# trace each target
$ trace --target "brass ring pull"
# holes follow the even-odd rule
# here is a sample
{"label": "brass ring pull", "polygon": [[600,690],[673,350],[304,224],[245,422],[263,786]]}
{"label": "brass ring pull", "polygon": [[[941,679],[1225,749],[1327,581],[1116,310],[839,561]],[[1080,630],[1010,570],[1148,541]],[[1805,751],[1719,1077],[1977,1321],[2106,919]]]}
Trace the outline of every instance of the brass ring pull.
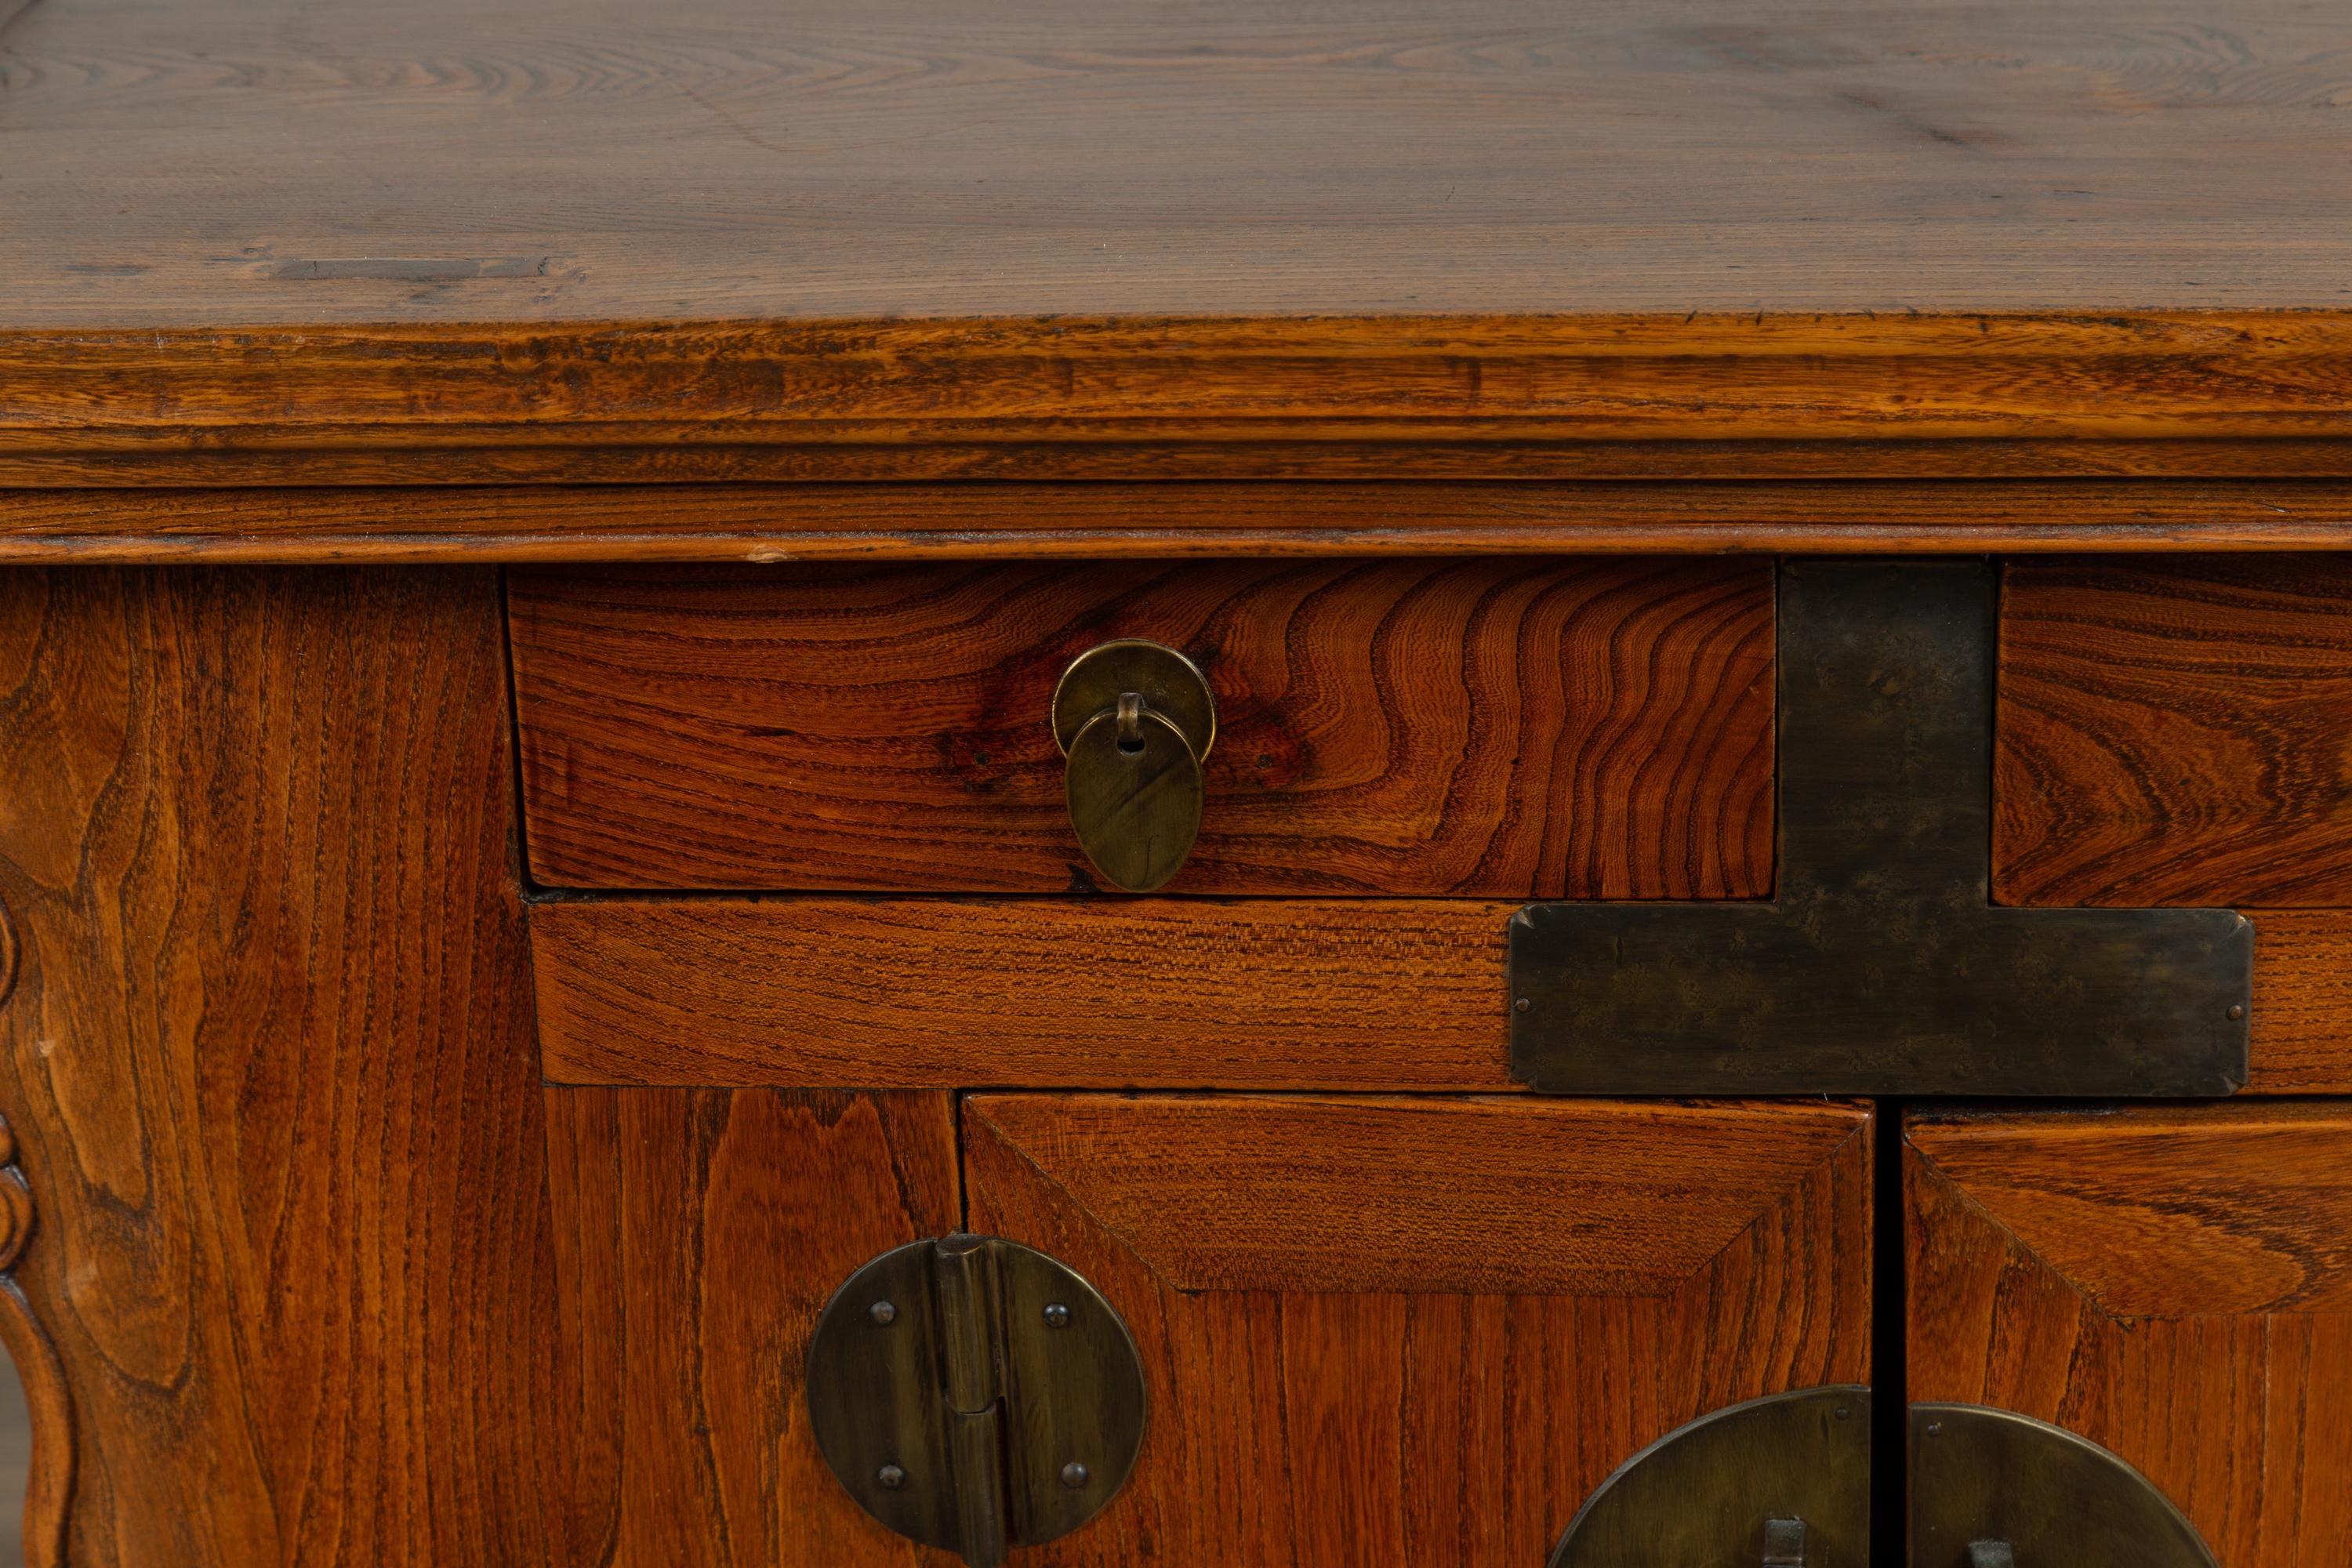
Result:
{"label": "brass ring pull", "polygon": [[1190,659],[1173,648],[1143,639],[1119,639],[1087,650],[1065,670],[1053,699],[1052,724],[1066,762],[1066,797],[1072,825],[1089,861],[1110,885],[1130,893],[1153,891],[1172,878],[1190,854],[1202,822],[1205,789],[1202,765],[1215,737],[1215,704],[1206,680]]}

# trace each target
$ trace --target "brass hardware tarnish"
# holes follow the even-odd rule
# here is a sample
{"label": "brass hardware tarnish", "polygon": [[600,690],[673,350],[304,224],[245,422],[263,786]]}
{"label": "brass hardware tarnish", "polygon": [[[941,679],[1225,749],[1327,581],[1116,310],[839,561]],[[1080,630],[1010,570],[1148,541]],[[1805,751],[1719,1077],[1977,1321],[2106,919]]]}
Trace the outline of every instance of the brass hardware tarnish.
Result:
{"label": "brass hardware tarnish", "polygon": [[1773,902],[1534,904],[1510,920],[1508,1019],[1514,1075],[1541,1090],[1573,1093],[2211,1096],[2238,1089],[2247,1078],[2253,930],[2231,910],[2003,908],[1990,903],[1995,575],[1984,562],[1804,560],[1783,566],[1779,604],[1779,856]]}
{"label": "brass hardware tarnish", "polygon": [[1868,1560],[1872,1394],[1864,1386],[1830,1386],[1769,1396],[1713,1412],[1674,1431],[1632,1458],[1597,1489],[1570,1524],[1550,1558],[1550,1568],[1720,1568],[1741,1563],[1792,1568],[1804,1564],[1860,1565]]}
{"label": "brass hardware tarnish", "polygon": [[1215,738],[1214,700],[1201,671],[1179,651],[1144,639],[1121,639],[1089,649],[1066,669],[1053,698],[1052,727],[1066,758],[1066,796],[1072,826],[1092,865],[1112,887],[1133,892],[1153,891],[1172,878],[1189,856],[1202,823],[1205,792],[1203,764]]}
{"label": "brass hardware tarnish", "polygon": [[1123,1321],[1087,1280],[1047,1255],[1004,1238],[960,1235],[903,1246],[869,1261],[842,1286],[819,1319],[810,1347],[806,1392],[813,1435],[835,1477],[872,1516],[899,1534],[992,1568],[1013,1549],[1051,1541],[1087,1521],[1116,1495],[1135,1462],[1145,1426],[1145,1388],[1141,1358]]}
{"label": "brass hardware tarnish", "polygon": [[2179,1510],[2130,1465],[2087,1438],[2014,1412],[1962,1405],[1916,1404],[1909,1411],[1912,1563],[1917,1568],[2033,1568],[2045,1563],[2074,1568],[2217,1568],[2214,1557]]}
{"label": "brass hardware tarnish", "polygon": [[[1551,1556],[1549,1568],[1711,1568],[1743,1563],[1772,1568],[1857,1568],[1868,1562],[1873,1454],[1870,1390],[1835,1385],[1769,1396],[1703,1415],[1642,1450],[1600,1485],[1570,1522]],[[1969,1405],[1916,1404],[1907,1412],[1910,1568],[2215,1568],[2214,1560],[2179,1510],[2129,1465],[2084,1437],[2011,1412]]]}

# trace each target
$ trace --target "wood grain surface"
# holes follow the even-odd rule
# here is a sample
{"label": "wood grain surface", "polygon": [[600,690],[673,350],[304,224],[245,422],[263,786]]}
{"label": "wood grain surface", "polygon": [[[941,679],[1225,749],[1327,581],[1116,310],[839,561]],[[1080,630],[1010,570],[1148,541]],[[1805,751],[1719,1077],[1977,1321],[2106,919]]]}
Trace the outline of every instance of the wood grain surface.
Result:
{"label": "wood grain surface", "polygon": [[1668,1296],[1855,1136],[1855,1110],[1845,1105],[1697,1104],[1403,1097],[1157,1097],[982,1095],[967,1103],[969,1137],[992,1139],[1036,1169],[1173,1291]]}
{"label": "wood grain surface", "polygon": [[864,1513],[831,1475],[811,1437],[803,1392],[808,1339],[832,1290],[877,1253],[961,1226],[954,1114],[947,1096],[552,1089],[546,1095],[551,1181],[557,1217],[562,1334],[583,1369],[582,1467],[573,1483],[591,1528],[571,1568],[756,1568],[801,1563],[834,1568],[948,1568],[958,1561],[897,1537]]}
{"label": "wood grain surface", "polygon": [[2093,1113],[2025,1114],[1922,1122],[1915,1136],[1924,1157],[1973,1204],[2109,1316],[2140,1318],[2297,1312],[2336,1314],[2352,1310],[2352,1158],[2344,1137],[2352,1125],[2352,1106],[2326,1100],[2284,1100],[2231,1109],[2123,1108]]}
{"label": "wood grain surface", "polygon": [[0,490],[0,562],[666,562],[985,559],[1032,556],[1070,559],[1811,552],[2286,551],[2352,545],[2352,489],[2337,480],[1872,481],[1633,482],[1126,483],[506,485]]}
{"label": "wood grain surface", "polygon": [[2339,244],[2352,213],[2352,177],[2340,158],[2348,77],[2333,14],[2293,0],[2240,0],[2222,15],[2194,0],[2090,0],[2059,8],[1968,0],[1932,8],[1720,0],[1468,0],[1432,12],[1348,2],[1273,14],[1247,0],[1207,0],[1177,12],[1135,1],[1024,0],[980,11],[924,0],[876,9],[851,0],[687,0],[664,7],[438,0],[390,9],[352,0],[47,0],[15,16],[5,55],[12,217],[0,253],[6,324],[69,329],[864,318],[1764,312],[2298,309],[2347,304]]}
{"label": "wood grain surface", "polygon": [[[1438,1562],[1486,1568],[1541,1562],[1592,1487],[1646,1443],[1704,1411],[1762,1394],[1868,1377],[1870,1113],[1846,1105],[1670,1109],[1584,1102],[1337,1107],[1322,1127],[1315,1109],[1164,1099],[1060,1100],[988,1095],[966,1102],[967,1182],[972,1226],[1049,1249],[1087,1276],[1118,1306],[1143,1351],[1153,1415],[1128,1488],[1089,1527],[1032,1553],[1040,1564],[1284,1563],[1307,1568]],[[1264,1255],[1227,1289],[1192,1273],[1198,1246],[1134,1223],[1157,1189],[1160,1166],[1123,1150],[1180,1151],[1204,1122],[1234,1133],[1269,1115],[1310,1179],[1232,1198],[1274,1225],[1286,1201],[1307,1237],[1340,1237],[1364,1268],[1361,1287],[1324,1277],[1311,1248],[1295,1274]],[[1599,1256],[1590,1275],[1559,1267],[1570,1249],[1532,1212],[1517,1226],[1476,1200],[1483,1173],[1432,1174],[1409,1203],[1382,1167],[1395,1138],[1358,1142],[1370,1124],[1393,1117],[1417,1142],[1452,1113],[1466,1118],[1459,1150],[1479,1151],[1497,1117],[1517,1119],[1524,1131],[1505,1143],[1546,1142],[1538,1170],[1579,1176],[1590,1213],[1659,1228],[1654,1271],[1632,1280]],[[1681,1205],[1704,1234],[1666,1240],[1674,1221],[1644,1213],[1660,1182],[1688,1184]],[[1484,1265],[1451,1280],[1422,1261],[1424,1252]],[[1177,1164],[1176,1202],[1204,1201]],[[1617,1141],[1645,1118],[1650,1139],[1638,1150]]]}
{"label": "wood grain surface", "polygon": [[1462,901],[835,899],[603,900],[540,903],[530,917],[544,1073],[557,1083],[759,1084],[929,1089],[975,1086],[1427,1089],[1508,1089],[1505,926],[1517,902]]}
{"label": "wood grain surface", "polygon": [[1112,637],[1150,637],[1182,650],[1202,667],[1218,700],[1201,837],[1169,889],[1177,892],[1654,898],[1763,896],[1770,879],[1772,578],[1761,561],[1457,561],[937,564],[517,571],[509,582],[531,868],[543,882],[575,887],[1064,892],[1096,881],[1067,819],[1063,762],[1047,722],[1056,680],[1078,654]]}
{"label": "wood grain surface", "polygon": [[546,1350],[555,1285],[517,868],[499,602],[489,572],[128,572],[0,573],[0,889],[21,937],[20,977],[0,1016],[0,1096],[40,1218],[13,1275],[66,1370],[76,1441],[68,1562],[138,1565],[575,1562],[562,1471],[571,1384]]}
{"label": "wood grain surface", "polygon": [[2003,597],[1996,763],[1995,891],[2003,902],[2329,907],[2352,903],[2352,553],[2258,557],[2208,556],[2142,561],[2016,563],[2006,572]]}
{"label": "wood grain surface", "polygon": [[[640,1084],[771,1084],[919,1089],[982,1086],[1508,1090],[1505,928],[1517,903],[1471,900],[570,900],[535,905],[530,921],[544,1072],[556,1082]],[[2258,911],[2250,1093],[2352,1093],[2352,911]]]}
{"label": "wood grain surface", "polygon": [[1915,1399],[1988,1403],[2058,1423],[2116,1451],[2180,1505],[2227,1568],[2302,1568],[2352,1557],[2352,1316],[2345,1310],[2352,1264],[2352,1202],[2347,1202],[2347,1108],[2336,1102],[2284,1102],[2072,1112],[1917,1115],[1908,1132],[1909,1394]]}

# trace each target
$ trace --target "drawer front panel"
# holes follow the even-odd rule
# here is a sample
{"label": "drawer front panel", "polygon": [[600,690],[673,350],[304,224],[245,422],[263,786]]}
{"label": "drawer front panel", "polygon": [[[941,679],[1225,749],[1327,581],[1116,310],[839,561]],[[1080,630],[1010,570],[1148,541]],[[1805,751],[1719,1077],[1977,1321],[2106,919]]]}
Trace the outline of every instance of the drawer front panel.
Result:
{"label": "drawer front panel", "polygon": [[2005,573],[1996,756],[1995,895],[2003,902],[2058,905],[2212,905],[2248,909],[2352,905],[2352,554],[2014,562]]}
{"label": "drawer front panel", "polygon": [[569,887],[1064,892],[1095,885],[1065,810],[1063,764],[1047,721],[1055,682],[1073,658],[1112,637],[1148,637],[1183,650],[1203,668],[1219,709],[1200,839],[1170,892],[1677,899],[1766,897],[1771,876],[1772,575],[1766,561],[1587,560],[1018,563],[523,571],[509,582],[530,864],[541,880]]}

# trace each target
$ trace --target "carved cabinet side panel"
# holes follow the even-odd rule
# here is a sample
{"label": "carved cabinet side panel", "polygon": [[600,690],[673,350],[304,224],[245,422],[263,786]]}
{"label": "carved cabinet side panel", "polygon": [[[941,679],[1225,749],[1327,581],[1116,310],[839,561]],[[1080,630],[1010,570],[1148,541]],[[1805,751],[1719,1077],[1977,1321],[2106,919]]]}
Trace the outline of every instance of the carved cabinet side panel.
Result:
{"label": "carved cabinet side panel", "polygon": [[[16,917],[19,978],[0,1016],[0,1094],[41,1213],[0,1318],[44,1420],[30,1542],[35,1560],[143,1565],[573,1562],[567,1507],[572,1363],[550,1352],[554,1271],[527,963],[514,870],[510,768],[496,583],[489,572],[79,572],[0,574],[0,893]],[[71,1522],[60,1524],[67,1458],[73,1463]]]}

